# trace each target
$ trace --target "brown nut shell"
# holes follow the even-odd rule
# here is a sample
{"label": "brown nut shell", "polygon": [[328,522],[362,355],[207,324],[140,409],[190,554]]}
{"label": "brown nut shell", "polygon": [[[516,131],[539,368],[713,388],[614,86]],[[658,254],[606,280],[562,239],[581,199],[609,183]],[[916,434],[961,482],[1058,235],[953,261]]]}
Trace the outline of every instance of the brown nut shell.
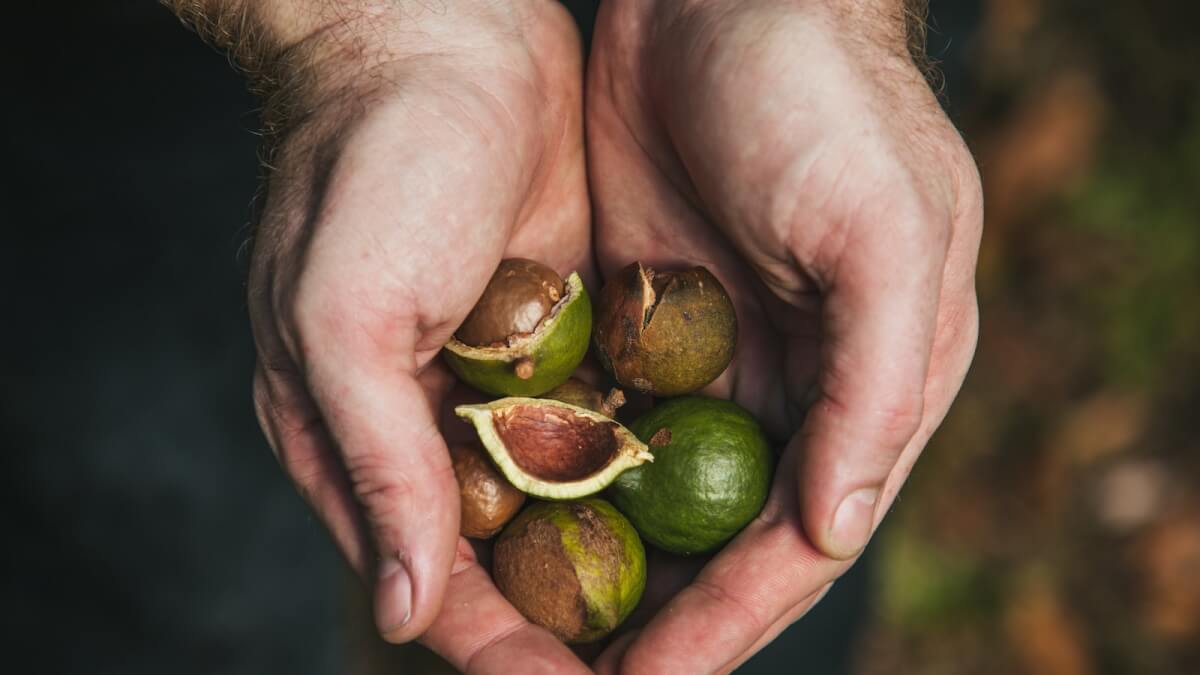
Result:
{"label": "brown nut shell", "polygon": [[612,388],[607,395],[602,394],[599,390],[584,381],[575,378],[571,378],[542,397],[563,402],[585,408],[609,417],[614,417],[617,410],[626,402],[624,394],[620,389]]}
{"label": "brown nut shell", "polygon": [[457,445],[450,448],[454,471],[460,487],[460,532],[463,536],[480,539],[492,538],[519,511],[525,500],[525,495],[511,484],[495,467],[483,449],[474,445]]}
{"label": "brown nut shell", "polygon": [[497,587],[509,602],[531,622],[543,627],[565,642],[577,644],[595,641],[610,633],[626,619],[639,602],[645,588],[645,555],[643,546],[632,524],[610,504],[599,498],[563,502],[533,502],[500,535],[493,550],[493,578]]}
{"label": "brown nut shell", "polygon": [[483,293],[455,335],[462,342],[473,347],[504,346],[510,338],[532,333],[564,294],[563,279],[552,269],[535,261],[518,258],[502,260]]}
{"label": "brown nut shell", "polygon": [[594,339],[601,362],[622,385],[656,396],[673,396],[694,392],[716,379],[726,368],[733,357],[737,336],[737,318],[732,302],[721,283],[705,268],[698,267],[676,272],[657,272],[636,262],[624,268],[602,288],[594,321]]}

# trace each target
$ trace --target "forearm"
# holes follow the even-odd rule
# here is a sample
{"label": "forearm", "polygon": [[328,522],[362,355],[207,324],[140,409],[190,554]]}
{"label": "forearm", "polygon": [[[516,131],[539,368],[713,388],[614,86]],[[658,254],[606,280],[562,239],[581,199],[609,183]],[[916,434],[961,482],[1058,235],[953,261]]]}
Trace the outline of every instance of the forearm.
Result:
{"label": "forearm", "polygon": [[264,69],[277,58],[284,42],[282,35],[296,30],[290,22],[281,20],[278,11],[279,2],[252,2],[245,0],[159,0],[206,41],[229,54],[238,65],[250,73],[256,73]]}
{"label": "forearm", "polygon": [[935,71],[926,53],[927,19],[930,0],[812,0],[818,3],[831,7],[837,19],[835,23],[848,39],[862,46],[881,47],[894,56],[911,61],[925,78],[932,83],[935,76]]}
{"label": "forearm", "polygon": [[246,75],[250,89],[264,100],[263,115],[264,131],[268,139],[277,136],[293,121],[293,112],[303,91],[312,88],[311,52],[297,47],[321,30],[321,14],[329,10],[330,4],[319,0],[296,1],[282,0],[159,0],[205,41],[229,55],[231,61]]}
{"label": "forearm", "polygon": [[855,51],[882,50],[895,56],[912,59],[922,71],[926,71],[925,40],[929,0],[780,0],[776,3],[744,3],[740,0],[654,0],[651,4],[658,5],[660,16],[677,17],[695,13],[723,14],[739,10],[769,12],[774,4],[784,5],[793,10],[800,10],[827,24],[834,35],[853,44]]}
{"label": "forearm", "polygon": [[300,115],[330,99],[351,91],[357,99],[379,79],[374,77],[378,67],[426,54],[448,55],[473,49],[482,59],[499,44],[525,39],[523,23],[531,8],[554,0],[443,0],[436,4],[398,0],[160,0],[206,41],[230,55],[232,61],[247,75],[252,90],[264,99],[264,121],[268,137],[285,130],[297,122]]}
{"label": "forearm", "polygon": [[842,24],[851,26],[872,36],[880,43],[890,46],[903,46],[918,64],[923,62],[929,0],[816,0],[816,2],[830,6],[842,20]]}
{"label": "forearm", "polygon": [[903,9],[905,21],[906,44],[910,57],[925,76],[927,80],[931,78],[934,70],[926,51],[927,27],[927,20],[929,9],[929,0],[905,0]]}

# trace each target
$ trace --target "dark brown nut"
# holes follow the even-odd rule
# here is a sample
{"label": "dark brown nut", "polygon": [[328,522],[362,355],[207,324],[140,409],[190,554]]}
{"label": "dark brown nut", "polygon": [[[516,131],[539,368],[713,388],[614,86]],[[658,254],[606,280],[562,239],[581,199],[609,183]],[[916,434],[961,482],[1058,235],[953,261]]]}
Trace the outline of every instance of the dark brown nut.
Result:
{"label": "dark brown nut", "polygon": [[531,334],[564,294],[564,282],[555,271],[540,263],[526,259],[515,258],[503,260],[489,282],[487,288],[456,333],[458,340],[473,347],[505,346],[511,338]]}
{"label": "dark brown nut", "polygon": [[609,417],[614,417],[616,412],[625,402],[625,395],[620,389],[612,388],[606,396],[589,384],[575,378],[571,378],[561,385],[547,393],[543,397],[582,407]]}

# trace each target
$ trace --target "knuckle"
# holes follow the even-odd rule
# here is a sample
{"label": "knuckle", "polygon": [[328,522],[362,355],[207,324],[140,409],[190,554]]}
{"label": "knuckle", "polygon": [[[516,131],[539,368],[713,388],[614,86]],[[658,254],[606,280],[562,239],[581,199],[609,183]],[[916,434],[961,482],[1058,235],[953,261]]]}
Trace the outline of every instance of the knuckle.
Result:
{"label": "knuckle", "polygon": [[952,204],[914,186],[906,197],[893,204],[890,210],[894,215],[893,221],[902,240],[911,241],[925,250],[935,250],[943,252],[948,249],[953,229],[954,217]]}
{"label": "knuckle", "polygon": [[918,432],[923,416],[924,401],[922,393],[905,392],[894,397],[879,408],[876,413],[876,428],[884,438],[894,440],[898,442],[905,442]]}
{"label": "knuckle", "polygon": [[302,495],[307,498],[313,495],[314,490],[324,485],[334,483],[338,477],[336,465],[325,455],[319,452],[289,452],[286,443],[281,455],[281,460],[290,478]]}
{"label": "knuckle", "polygon": [[344,454],[344,467],[354,496],[374,525],[381,526],[392,522],[397,513],[412,513],[418,504],[425,510],[434,510],[449,506],[445,501],[452,496],[457,498],[457,486],[453,466],[437,428],[432,426],[421,436],[412,438],[411,447],[415,454],[400,456],[387,446],[361,448]]}
{"label": "knuckle", "polygon": [[834,417],[847,421],[853,420],[856,435],[860,434],[877,439],[888,445],[903,446],[918,430],[922,421],[924,412],[924,397],[922,391],[903,391],[891,394],[873,404],[864,402],[860,405],[851,406],[837,398],[831,396],[827,390],[823,397],[823,403]]}
{"label": "knuckle", "polygon": [[358,308],[350,306],[353,295],[343,292],[344,287],[350,284],[346,276],[325,271],[328,266],[313,264],[293,271],[281,279],[276,279],[268,292],[269,302],[274,315],[275,328],[284,340],[297,339],[307,342],[319,342],[329,338],[335,338],[342,332],[348,319],[359,313]]}
{"label": "knuckle", "polygon": [[289,472],[294,488],[303,500],[321,516],[323,520],[327,520],[329,506],[325,497],[334,494],[334,483],[325,467],[321,466],[317,463],[302,463],[293,467]]}
{"label": "knuckle", "polygon": [[[513,619],[493,628],[493,634],[484,641],[467,657],[464,672],[470,673],[475,671],[474,666],[483,659],[485,655],[507,641],[521,634],[529,625],[526,621],[519,619]],[[530,664],[526,664],[527,669]]]}
{"label": "knuckle", "polygon": [[730,592],[719,585],[700,579],[693,582],[693,587],[710,601],[723,609],[726,614],[738,617],[740,623],[746,630],[748,634],[757,636],[765,632],[769,626],[768,619],[762,615],[759,603],[750,602]]}
{"label": "knuckle", "polygon": [[289,330],[282,331],[286,334],[294,334],[303,344],[320,343],[330,339],[337,339],[343,331],[347,321],[353,314],[330,286],[303,279],[292,292],[278,300],[281,304],[279,314],[281,320]]}
{"label": "knuckle", "polygon": [[395,514],[406,510],[414,495],[414,484],[403,472],[397,470],[385,459],[375,456],[366,456],[357,460],[348,469],[348,475],[355,498],[363,508],[369,520],[378,525],[388,520]]}
{"label": "knuckle", "polygon": [[807,588],[817,579],[823,579],[828,573],[826,564],[828,560],[819,550],[814,547],[804,532],[795,522],[784,521],[772,523],[756,534],[755,549],[772,552],[773,571],[761,577],[761,583],[770,589],[763,594],[776,595],[790,602],[799,602],[803,597],[794,595],[797,588]]}
{"label": "knuckle", "polygon": [[375,355],[394,352],[400,339],[409,337],[403,327],[417,323],[414,306],[405,293],[389,290],[388,285],[356,281],[353,277],[330,280],[320,272],[310,272],[302,275],[291,292],[280,300],[278,329],[289,349],[297,359],[335,347],[340,351],[362,355]]}

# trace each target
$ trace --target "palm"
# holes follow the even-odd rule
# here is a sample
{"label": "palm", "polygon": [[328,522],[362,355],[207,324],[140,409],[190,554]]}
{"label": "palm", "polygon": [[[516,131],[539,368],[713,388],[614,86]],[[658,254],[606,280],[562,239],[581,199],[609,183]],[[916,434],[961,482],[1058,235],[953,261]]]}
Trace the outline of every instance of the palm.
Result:
{"label": "palm", "polygon": [[[811,541],[814,486],[838,471],[829,451],[813,453],[810,446],[832,434],[804,422],[808,405],[892,409],[860,386],[865,375],[845,368],[878,368],[881,391],[894,381],[917,386],[925,405],[892,460],[882,499],[890,501],[960,385],[974,342],[973,262],[979,236],[971,203],[974,166],[912,66],[890,55],[857,57],[830,40],[828,23],[789,3],[745,3],[706,18],[703,8],[659,17],[643,3],[615,1],[603,8],[597,23],[588,82],[589,177],[595,200],[597,256],[604,274],[635,260],[662,266],[705,264],[725,283],[739,312],[739,347],[732,366],[706,393],[731,397],[757,415],[786,451],[765,514],[701,571],[695,584],[670,601],[673,610],[654,618],[622,663],[631,670],[717,670],[746,658],[805,610],[849,564],[824,557]],[[896,295],[903,288],[921,325],[878,304]],[[668,571],[659,582],[678,590],[696,570],[694,565]],[[857,324],[873,324],[874,342],[866,346]],[[747,582],[750,570],[779,569],[780,573]],[[904,232],[890,224],[907,220],[923,228]],[[908,419],[897,416],[878,423],[906,428]],[[874,71],[884,72],[896,87],[891,92]],[[831,358],[839,351],[856,353],[853,359]],[[898,346],[884,348],[890,329]],[[898,368],[880,360],[900,355]],[[883,103],[909,113],[895,116]]]}
{"label": "palm", "polygon": [[[592,54],[589,108],[590,178],[595,199],[597,253],[602,272],[609,273],[633,260],[666,267],[699,264],[711,267],[734,297],[740,325],[739,347],[731,367],[706,393],[732,398],[756,414],[779,442],[787,439],[799,426],[815,380],[819,353],[820,303],[812,283],[790,265],[775,260],[786,234],[765,218],[730,226],[730,216],[748,196],[731,192],[738,185],[751,185],[760,196],[792,188],[782,183],[791,177],[772,174],[775,167],[809,161],[795,154],[797,129],[790,122],[743,109],[733,116],[708,100],[770,100],[754,89],[779,86],[778,81],[726,70],[709,58],[698,68],[660,66],[672,74],[668,81],[656,81],[647,60],[663,58],[664,51],[683,51],[690,36],[672,36],[679,49],[661,48],[651,56],[628,47],[631,39],[618,17],[628,9],[617,3],[617,8],[600,16]],[[711,133],[700,132],[691,137],[666,132],[664,101],[702,102],[686,111],[694,126],[710,125]],[[741,166],[745,175],[732,175],[730,159],[749,138],[767,147],[752,165]],[[812,174],[844,170],[834,163],[842,154],[823,147],[827,166],[813,165]],[[787,134],[789,143],[776,143],[776,137]]]}
{"label": "palm", "polygon": [[390,640],[418,637],[464,671],[510,673],[517,660],[528,671],[566,672],[583,666],[547,632],[527,624],[498,593],[458,532],[458,492],[445,446],[463,426],[444,415],[457,396],[454,379],[434,357],[472,307],[502,257],[537,258],[564,274],[575,269],[590,277],[591,251],[583,154],[579,41],[564,11],[550,7],[522,18],[538,49],[532,54],[506,36],[476,36],[471,48],[388,62],[348,86],[340,81],[284,143],[277,154],[251,272],[251,315],[261,358],[255,393],[263,425],[285,468],[331,532],[353,566],[374,586],[377,625]]}

